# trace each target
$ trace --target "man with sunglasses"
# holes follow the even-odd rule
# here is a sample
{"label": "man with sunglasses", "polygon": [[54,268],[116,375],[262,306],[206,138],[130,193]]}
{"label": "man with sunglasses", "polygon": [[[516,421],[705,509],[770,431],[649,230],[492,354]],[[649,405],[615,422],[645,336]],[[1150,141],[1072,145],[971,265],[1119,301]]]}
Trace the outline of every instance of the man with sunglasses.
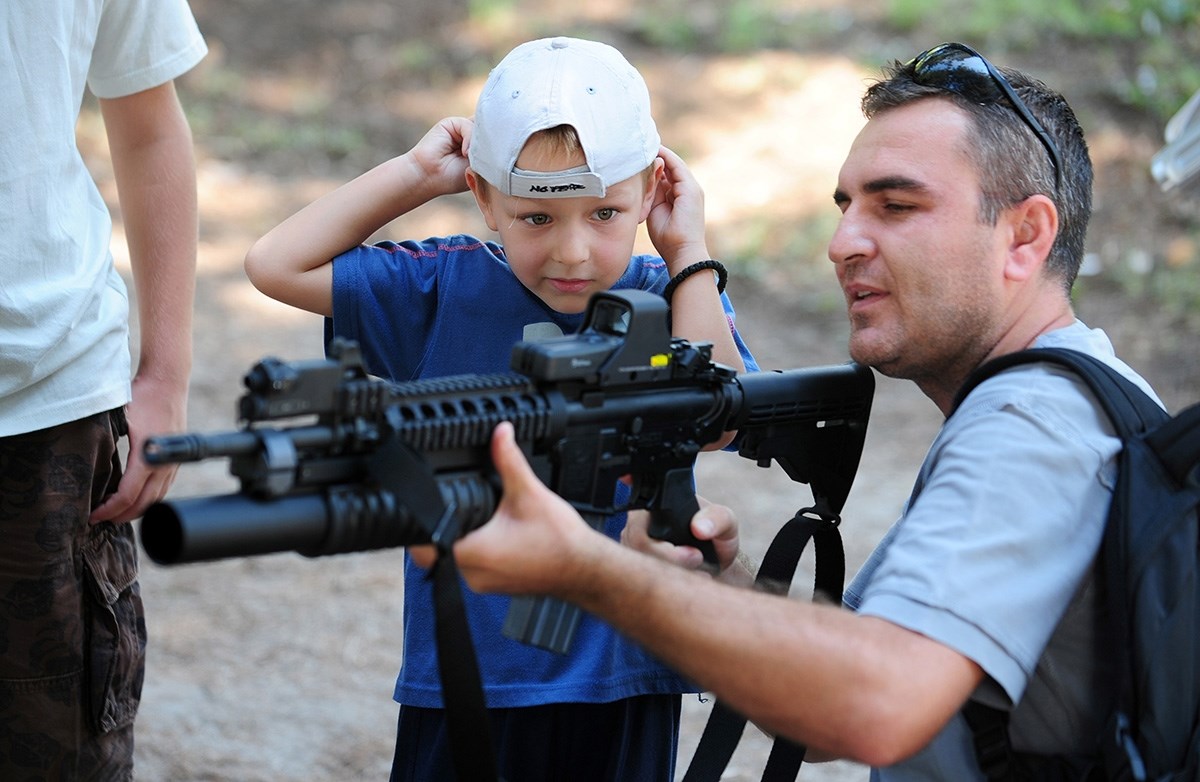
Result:
{"label": "man with sunglasses", "polygon": [[[1093,565],[1111,495],[1119,442],[1096,401],[1073,374],[1047,365],[1029,365],[998,375],[972,392],[935,438],[903,513],[846,592],[848,611],[721,584],[744,580],[731,511],[709,505],[692,522],[697,537],[714,539],[726,568],[717,579],[669,566],[634,547],[687,567],[699,563],[698,552],[657,543],[622,547],[600,539],[532,476],[506,426],[498,428],[492,452],[504,482],[504,500],[495,518],[456,547],[460,567],[476,590],[551,594],[575,602],[616,626],[765,729],[803,743],[823,756],[851,758],[872,765],[876,779],[967,780],[983,779],[964,709],[969,700],[1011,712],[1010,735],[1017,751],[1084,757],[1095,747],[1111,688],[1096,612]],[[971,371],[989,359],[1032,346],[1068,346],[1099,357],[1150,390],[1115,354],[1106,336],[1075,319],[1070,300],[1091,209],[1092,168],[1081,129],[1065,99],[1017,71],[1000,71],[967,46],[946,43],[892,68],[862,99],[867,121],[843,165],[833,198],[843,215],[828,248],[851,319],[850,356],[887,375],[910,379],[948,416],[959,388]]]}

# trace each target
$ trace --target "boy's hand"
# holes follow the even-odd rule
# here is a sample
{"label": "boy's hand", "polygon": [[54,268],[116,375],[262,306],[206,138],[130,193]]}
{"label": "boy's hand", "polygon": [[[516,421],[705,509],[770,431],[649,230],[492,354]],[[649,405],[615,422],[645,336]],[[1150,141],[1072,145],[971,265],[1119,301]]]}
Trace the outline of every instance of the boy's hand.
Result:
{"label": "boy's hand", "polygon": [[[697,496],[700,509],[691,520],[691,532],[699,540],[712,540],[718,559],[718,573],[724,573],[739,560],[738,524],[731,510],[726,507],[712,504],[702,497]],[[626,525],[621,534],[621,542],[628,547],[651,554],[666,561],[688,569],[699,569],[705,565],[701,552],[696,547],[676,545],[672,543],[651,538],[648,534],[649,513],[645,511],[632,511],[627,514]]]}
{"label": "boy's hand", "polygon": [[420,167],[429,185],[442,194],[460,193],[468,190],[465,175],[468,164],[467,151],[473,126],[472,120],[461,117],[449,117],[443,119],[430,129],[409,153],[414,163]]}
{"label": "boy's hand", "polygon": [[689,264],[709,257],[705,240],[704,199],[701,187],[681,158],[665,146],[660,148],[659,155],[664,164],[661,177],[658,181],[654,203],[646,221],[649,236],[658,252],[667,262],[673,275]]}

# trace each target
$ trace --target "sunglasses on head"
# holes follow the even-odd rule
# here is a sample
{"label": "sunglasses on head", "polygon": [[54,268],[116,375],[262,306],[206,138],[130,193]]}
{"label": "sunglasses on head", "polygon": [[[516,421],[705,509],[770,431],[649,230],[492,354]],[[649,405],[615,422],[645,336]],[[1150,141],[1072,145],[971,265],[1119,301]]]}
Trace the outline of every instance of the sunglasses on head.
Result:
{"label": "sunglasses on head", "polygon": [[950,91],[979,104],[997,103],[1001,97],[1005,98],[1019,116],[1035,134],[1048,151],[1055,173],[1056,190],[1061,188],[1062,160],[1057,145],[1002,74],[980,54],[966,45],[958,43],[943,43],[920,54],[910,62],[914,81],[918,84]]}

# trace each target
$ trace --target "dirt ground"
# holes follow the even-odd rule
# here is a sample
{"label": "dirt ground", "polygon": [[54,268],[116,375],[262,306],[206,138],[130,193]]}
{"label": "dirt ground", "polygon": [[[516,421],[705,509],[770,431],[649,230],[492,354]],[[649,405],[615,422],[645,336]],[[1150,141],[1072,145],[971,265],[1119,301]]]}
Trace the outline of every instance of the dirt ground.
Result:
{"label": "dirt ground", "polygon": [[[381,87],[381,36],[419,20],[397,18],[405,4],[193,0],[213,53],[196,74],[181,83],[181,96],[196,112],[201,232],[190,426],[200,432],[233,429],[241,376],[260,357],[313,358],[321,355],[321,321],[266,300],[245,281],[240,262],[251,241],[301,205],[390,154],[402,152],[440,115],[469,112],[483,75],[442,74],[404,90]],[[137,738],[139,779],[272,781],[385,779],[390,765],[396,708],[390,697],[401,643],[401,552],[386,551],[310,560],[291,553],[175,568],[144,562],[142,581],[152,645]],[[720,258],[751,230],[794,222],[831,226],[829,196],[843,155],[861,122],[856,99],[870,70],[824,41],[792,50],[709,57],[668,53],[631,43],[627,52],[649,80],[664,140],[684,153],[706,191],[711,247]],[[1196,260],[1176,207],[1157,194],[1145,168],[1162,131],[1092,100],[1085,67],[1070,72],[1022,62],[1050,82],[1077,90],[1097,163],[1097,218],[1091,238],[1101,262],[1143,254]],[[794,265],[759,273],[743,267],[729,285],[740,328],[765,369],[845,362],[845,319],[818,238],[816,251],[804,249]],[[910,384],[880,378],[863,462],[844,514],[848,567],[852,574],[897,513],[940,416]],[[1082,318],[1109,331],[1118,346],[1176,408],[1200,386],[1193,327],[1159,308],[1148,307],[1097,281],[1078,302]],[[704,494],[740,510],[748,553],[762,555],[775,529],[810,499],[806,487],[791,483],[778,468],[762,469],[733,454],[704,454],[697,471]],[[396,238],[463,231],[487,234],[466,198],[450,198],[400,219],[382,233]],[[280,119],[300,137],[312,126],[326,133],[343,124],[362,134],[341,156],[303,158],[285,145],[254,147],[255,134]],[[236,488],[220,461],[184,467],[172,496],[224,493]],[[770,743],[752,727],[723,779],[741,782],[759,779]],[[458,63],[480,55],[479,30],[463,26],[432,44]],[[680,773],[685,769],[712,699],[686,698]],[[867,778],[861,765],[837,763],[804,767],[800,779],[845,782]],[[827,2],[846,30],[871,26],[870,6]],[[887,39],[879,50],[900,57],[919,45]],[[97,174],[110,197],[113,191],[98,153]],[[118,224],[117,262],[128,268]],[[567,14],[565,3],[546,2],[549,12]],[[629,12],[630,6],[615,2],[605,13]],[[530,35],[506,28],[514,42]]]}

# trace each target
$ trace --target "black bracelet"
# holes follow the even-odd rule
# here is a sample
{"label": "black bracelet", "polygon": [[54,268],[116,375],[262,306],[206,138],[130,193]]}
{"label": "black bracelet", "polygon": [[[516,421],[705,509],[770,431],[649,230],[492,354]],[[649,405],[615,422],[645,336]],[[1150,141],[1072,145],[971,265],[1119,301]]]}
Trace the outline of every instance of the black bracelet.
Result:
{"label": "black bracelet", "polygon": [[718,261],[710,259],[699,262],[690,265],[674,276],[667,284],[662,293],[663,298],[669,303],[677,286],[690,276],[702,270],[712,270],[716,272],[717,278],[717,289],[719,294],[724,291],[728,278],[728,273],[723,264]]}

